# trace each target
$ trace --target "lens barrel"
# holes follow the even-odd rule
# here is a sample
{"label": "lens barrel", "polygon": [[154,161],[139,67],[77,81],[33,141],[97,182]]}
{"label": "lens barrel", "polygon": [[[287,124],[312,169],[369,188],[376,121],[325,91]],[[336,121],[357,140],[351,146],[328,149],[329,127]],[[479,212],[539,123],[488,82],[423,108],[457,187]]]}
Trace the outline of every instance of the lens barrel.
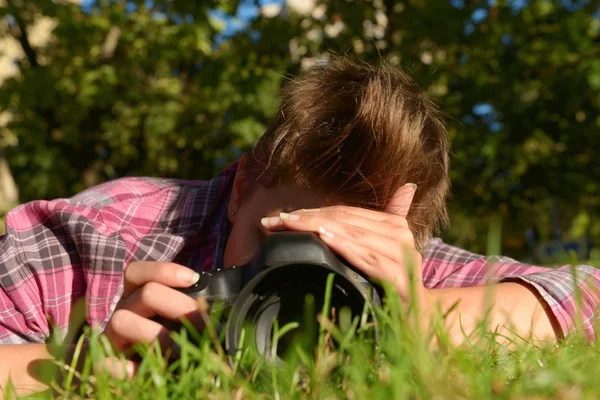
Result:
{"label": "lens barrel", "polygon": [[[356,317],[362,318],[364,312],[368,322],[374,325],[372,331],[375,343],[378,343],[379,334],[376,316],[373,307],[374,294],[369,292],[374,290],[361,281],[357,282],[349,277],[346,271],[337,271],[330,265],[298,264],[289,264],[265,269],[260,273],[243,288],[231,310],[227,325],[225,344],[228,351],[232,354],[239,348],[242,330],[252,330],[245,335],[253,340],[256,350],[268,358],[276,357],[277,361],[281,361],[294,344],[309,347],[317,343],[319,331],[315,311],[320,313],[324,303],[327,289],[326,284],[329,275],[334,274],[329,300],[331,313],[327,317],[335,323],[339,322],[340,311],[345,308],[350,311],[352,320]],[[271,354],[274,322],[277,318],[279,329],[287,324],[296,322],[300,325],[279,339],[276,354]],[[307,300],[312,298],[312,307]],[[380,305],[378,295],[375,300]]]}

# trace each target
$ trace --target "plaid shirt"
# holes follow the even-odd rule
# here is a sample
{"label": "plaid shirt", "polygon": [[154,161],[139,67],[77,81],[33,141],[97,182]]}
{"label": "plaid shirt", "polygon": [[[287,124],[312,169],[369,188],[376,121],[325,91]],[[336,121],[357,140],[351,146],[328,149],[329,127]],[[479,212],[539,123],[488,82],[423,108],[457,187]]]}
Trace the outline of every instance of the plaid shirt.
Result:
{"label": "plaid shirt", "polygon": [[[6,234],[0,238],[0,344],[21,343],[43,343],[50,335],[52,323],[66,335],[72,308],[78,299],[84,298],[87,322],[103,330],[122,292],[124,270],[129,263],[139,260],[172,261],[201,272],[222,267],[228,224],[225,211],[237,167],[237,162],[209,182],[150,178],[122,178],[91,188],[69,199],[30,202],[13,209],[6,218]],[[584,328],[590,339],[594,338],[594,312],[598,305],[594,289],[600,281],[600,271],[588,266],[566,267],[554,269],[526,265],[505,257],[484,257],[446,244],[434,238],[423,255],[423,283],[427,288],[464,287],[509,280],[525,282],[537,291],[545,301],[566,335],[573,327],[577,308],[574,293],[574,276],[580,289]]]}

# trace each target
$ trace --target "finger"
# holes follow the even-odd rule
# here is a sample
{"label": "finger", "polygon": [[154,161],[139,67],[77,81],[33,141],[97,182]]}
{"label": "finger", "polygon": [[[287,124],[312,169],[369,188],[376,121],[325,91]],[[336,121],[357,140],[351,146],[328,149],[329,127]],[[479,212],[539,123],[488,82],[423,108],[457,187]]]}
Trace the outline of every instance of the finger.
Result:
{"label": "finger", "polygon": [[389,282],[394,285],[399,294],[407,293],[407,278],[406,269],[403,263],[399,263],[376,251],[346,238],[342,235],[337,235],[330,231],[322,229],[319,234],[322,240],[334,251],[345,259],[349,263],[356,268],[372,278]]}
{"label": "finger", "polygon": [[395,226],[408,228],[408,223],[406,218],[380,211],[367,210],[355,207],[339,206],[325,208],[315,211],[306,210],[301,212],[293,212],[289,214],[293,219],[295,215],[304,216],[309,216],[330,219],[359,226],[380,226],[376,223],[383,223],[388,226],[381,225],[382,228],[387,229]]}
{"label": "finger", "polygon": [[385,209],[386,212],[404,217],[406,218],[408,214],[411,205],[417,188],[417,184],[409,183],[405,185],[398,188],[387,205]]}
{"label": "finger", "polygon": [[95,367],[95,372],[107,372],[111,376],[115,378],[123,380],[128,379],[132,379],[137,371],[139,366],[138,364],[132,361],[128,360],[122,360],[115,357],[106,357],[99,362]]}
{"label": "finger", "polygon": [[[398,252],[399,248],[399,243],[404,243],[409,246],[413,247],[414,242],[414,238],[412,233],[408,227],[397,226],[385,221],[376,221],[354,215],[349,217],[343,222],[333,219],[320,217],[326,213],[305,214],[299,215],[281,213],[279,218],[267,218],[265,227],[272,232],[283,228],[285,229],[299,231],[306,231],[318,233],[320,228],[323,227],[334,232],[342,234],[346,237],[365,246],[381,252],[394,259],[392,255]],[[348,224],[346,221],[352,221]]]}
{"label": "finger", "polygon": [[[298,214],[302,215],[309,214],[341,214],[341,213],[359,216],[377,221],[388,221],[400,225],[407,225],[406,216],[404,215],[393,213],[389,211],[379,211],[356,207],[340,205],[333,206],[313,209],[302,209],[293,211],[292,214]],[[405,200],[408,200],[412,202],[412,198],[408,199],[404,196]],[[390,209],[394,209],[394,207],[387,207]]]}
{"label": "finger", "polygon": [[141,287],[128,297],[121,301],[119,309],[127,309],[144,318],[150,318],[156,315],[175,321],[185,317],[189,319],[198,309],[198,304],[196,300],[189,296],[174,289],[155,282],[150,282]]}
{"label": "finger", "polygon": [[303,215],[308,214],[323,213],[345,213],[363,217],[371,219],[377,221],[381,221],[385,220],[389,218],[390,214],[380,211],[371,210],[363,208],[358,207],[339,205],[312,209],[303,209],[292,211],[291,214],[298,214]]}
{"label": "finger", "polygon": [[197,282],[199,278],[199,274],[187,267],[173,263],[167,262],[148,262],[140,261],[131,263],[125,270],[124,279],[124,288],[123,297],[127,297],[141,286],[149,282],[157,282],[167,286],[176,287],[187,287]]}
{"label": "finger", "polygon": [[158,339],[161,349],[170,348],[173,343],[169,331],[160,324],[156,322],[143,317],[129,310],[122,309],[114,312],[106,328],[105,333],[117,351],[122,351],[129,347],[129,345],[137,343],[144,343],[149,344]]}

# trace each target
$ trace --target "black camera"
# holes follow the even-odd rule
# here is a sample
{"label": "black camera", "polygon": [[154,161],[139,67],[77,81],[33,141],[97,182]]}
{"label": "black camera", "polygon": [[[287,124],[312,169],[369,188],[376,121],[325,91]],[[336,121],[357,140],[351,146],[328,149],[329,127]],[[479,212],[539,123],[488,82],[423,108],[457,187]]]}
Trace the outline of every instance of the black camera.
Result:
{"label": "black camera", "polygon": [[316,321],[305,321],[306,297],[312,296],[314,309],[320,311],[325,303],[326,283],[329,275],[333,273],[333,284],[329,300],[330,310],[350,309],[352,317],[367,318],[376,345],[379,339],[379,329],[374,307],[381,307],[382,289],[373,283],[338,256],[314,233],[283,231],[269,235],[256,257],[246,265],[202,273],[198,282],[190,287],[179,290],[195,298],[203,296],[210,305],[220,304],[226,310],[221,329],[225,329],[224,348],[232,356],[239,347],[243,329],[251,329],[249,336],[259,353],[269,357],[275,318],[281,327],[290,322],[300,323],[298,327],[278,341],[278,358],[300,333],[316,339],[318,332]]}

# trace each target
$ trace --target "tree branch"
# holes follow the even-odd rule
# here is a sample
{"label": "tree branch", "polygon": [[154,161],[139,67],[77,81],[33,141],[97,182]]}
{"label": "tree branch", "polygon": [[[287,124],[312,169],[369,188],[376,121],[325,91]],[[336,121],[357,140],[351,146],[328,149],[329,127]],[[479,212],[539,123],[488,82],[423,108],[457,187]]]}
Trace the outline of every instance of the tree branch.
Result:
{"label": "tree branch", "polygon": [[37,54],[30,44],[29,39],[27,33],[27,28],[25,23],[17,11],[18,11],[18,7],[15,6],[12,0],[6,0],[10,11],[16,22],[19,29],[19,34],[15,37],[19,41],[28,61],[33,68],[37,68],[39,65],[37,58]]}
{"label": "tree branch", "polygon": [[102,56],[104,59],[108,59],[112,58],[117,47],[118,43],[121,33],[119,27],[113,25],[107,34],[102,46]]}
{"label": "tree branch", "polygon": [[[13,0],[6,0],[6,3],[10,12],[14,19],[19,29],[19,34],[14,33],[11,28],[11,33],[19,42],[31,67],[36,68],[40,67],[35,50],[34,50],[29,41],[26,24],[19,12],[19,7],[15,5]],[[56,115],[52,109],[38,109],[34,109],[44,120],[47,124],[48,132],[58,128],[60,124],[56,118]]]}

